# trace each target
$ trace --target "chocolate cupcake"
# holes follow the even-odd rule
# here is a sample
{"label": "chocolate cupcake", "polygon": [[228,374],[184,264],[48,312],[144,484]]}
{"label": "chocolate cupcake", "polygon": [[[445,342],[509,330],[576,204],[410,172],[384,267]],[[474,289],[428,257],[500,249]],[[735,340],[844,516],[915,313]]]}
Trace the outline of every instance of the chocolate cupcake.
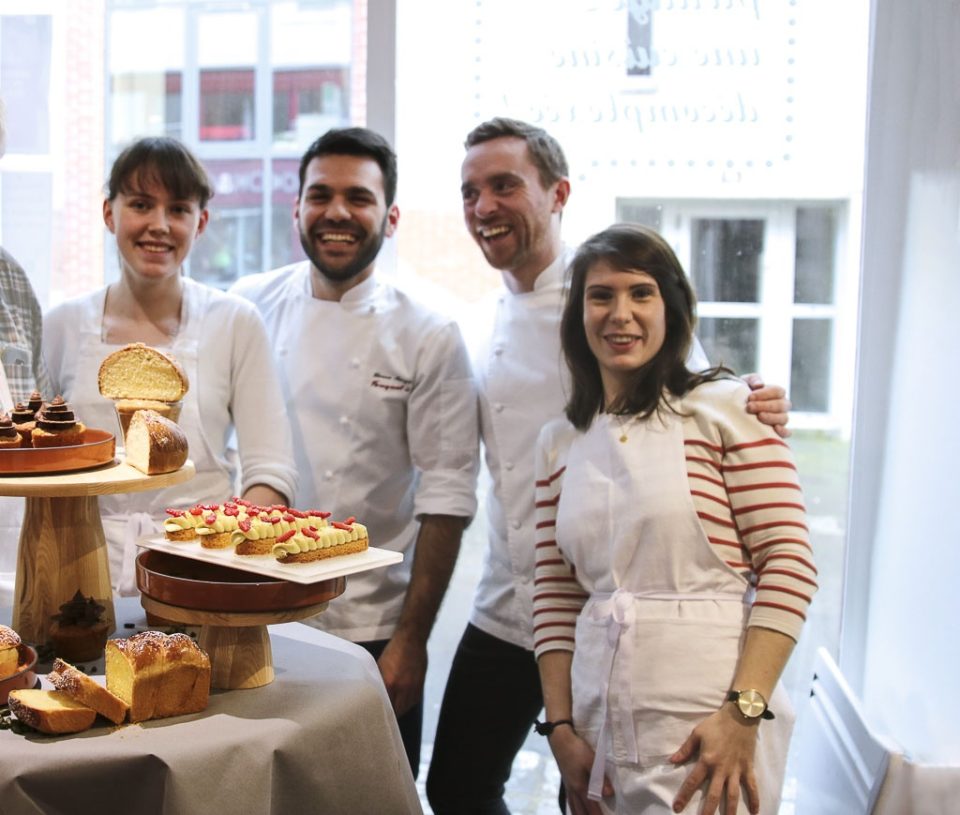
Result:
{"label": "chocolate cupcake", "polygon": [[52,616],[52,624],[49,634],[56,656],[68,662],[87,662],[95,660],[102,656],[109,633],[109,624],[101,618],[106,608],[91,597],[86,597],[78,590],[71,600],[61,605],[59,613]]}
{"label": "chocolate cupcake", "polygon": [[82,444],[85,428],[84,424],[78,421],[73,411],[60,395],[41,408],[36,417],[36,426],[32,432],[32,443],[34,448],[47,447],[58,447]]}

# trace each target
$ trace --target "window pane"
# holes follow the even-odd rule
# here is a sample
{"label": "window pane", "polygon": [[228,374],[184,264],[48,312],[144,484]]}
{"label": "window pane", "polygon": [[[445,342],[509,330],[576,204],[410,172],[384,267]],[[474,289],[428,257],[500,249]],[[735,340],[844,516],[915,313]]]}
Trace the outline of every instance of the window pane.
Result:
{"label": "window pane", "polygon": [[190,277],[225,289],[241,275],[263,271],[261,260],[262,233],[263,163],[258,160],[209,160],[204,163],[215,187],[215,196],[210,205],[210,219],[204,233],[195,243],[190,262]]}
{"label": "window pane", "polygon": [[351,0],[321,0],[310,4],[299,2],[275,2],[271,4],[271,54],[274,67],[272,128],[274,145],[301,153],[318,135],[333,127],[344,126],[350,123],[352,45],[355,35],[352,29],[353,17]]}
{"label": "window pane", "polygon": [[714,302],[759,302],[761,262],[764,245],[764,220],[694,219],[692,226],[691,276],[699,300]]}
{"label": "window pane", "polygon": [[739,374],[757,371],[758,321],[754,319],[722,318],[705,317],[698,321],[696,332],[703,346],[711,365],[724,365]]}
{"label": "window pane", "polygon": [[232,70],[206,70],[200,72],[200,139],[204,141],[223,141],[252,140],[255,135],[254,108],[254,70]]}
{"label": "window pane", "polygon": [[48,152],[50,143],[49,98],[52,22],[52,17],[44,15],[4,15],[0,21],[0,79],[6,111],[6,124],[8,128],[6,148],[9,153],[35,154]]}
{"label": "window pane", "polygon": [[794,301],[798,303],[827,304],[834,302],[834,253],[836,229],[836,213],[834,209],[798,207],[796,218],[796,252]]}
{"label": "window pane", "polygon": [[349,122],[349,73],[346,67],[317,70],[284,70],[274,72],[273,123],[274,141],[288,143],[298,149],[305,149],[313,139],[330,128],[343,126]]}
{"label": "window pane", "polygon": [[829,390],[832,354],[832,331],[833,321],[829,319],[795,319],[793,323],[790,398],[795,410],[825,412],[829,407]]}
{"label": "window pane", "polygon": [[227,141],[252,140],[256,137],[255,80],[254,68],[258,58],[257,14],[253,12],[213,13],[199,15],[198,24],[198,63],[200,67],[200,109],[199,138],[203,141]]}
{"label": "window pane", "polygon": [[[148,8],[134,11],[116,11],[109,17],[110,65],[110,102],[111,120],[107,135],[111,143],[116,149],[141,136],[182,136],[182,74],[184,62],[184,16],[181,10],[168,8]],[[143,37],[143,31],[151,31],[151,37]]]}

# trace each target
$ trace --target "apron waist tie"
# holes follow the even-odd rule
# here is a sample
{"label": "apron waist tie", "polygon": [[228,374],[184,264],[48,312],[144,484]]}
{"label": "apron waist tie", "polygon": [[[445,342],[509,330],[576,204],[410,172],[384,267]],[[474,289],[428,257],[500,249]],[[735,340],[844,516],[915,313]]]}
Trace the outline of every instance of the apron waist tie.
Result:
{"label": "apron waist tie", "polygon": [[[593,800],[601,800],[606,757],[606,743],[608,739],[608,697],[614,658],[621,645],[621,634],[631,626],[635,617],[633,593],[619,588],[606,599],[595,602],[591,605],[590,614],[593,621],[606,624],[606,640],[602,658],[601,683],[601,724],[588,786],[588,797]],[[629,682],[622,679],[618,682],[622,700],[627,704],[621,704],[616,712],[620,731],[627,737],[627,758],[635,763],[638,759],[638,750],[632,713],[633,707]],[[624,658],[629,666],[632,659],[632,637],[623,641]]]}
{"label": "apron waist tie", "polygon": [[615,713],[618,729],[625,739],[626,760],[635,763],[639,761],[639,751],[633,717],[633,705],[630,679],[632,672],[634,641],[632,637],[620,638],[636,619],[636,600],[692,600],[749,603],[753,592],[749,591],[743,596],[721,592],[684,593],[680,592],[632,592],[619,588],[609,595],[594,594],[589,612],[591,621],[606,625],[606,636],[601,665],[601,723],[588,788],[588,797],[592,800],[601,801],[608,740],[612,738],[609,733],[608,700],[614,659],[618,650],[622,651],[622,659],[627,668],[619,671],[616,681],[621,703]]}

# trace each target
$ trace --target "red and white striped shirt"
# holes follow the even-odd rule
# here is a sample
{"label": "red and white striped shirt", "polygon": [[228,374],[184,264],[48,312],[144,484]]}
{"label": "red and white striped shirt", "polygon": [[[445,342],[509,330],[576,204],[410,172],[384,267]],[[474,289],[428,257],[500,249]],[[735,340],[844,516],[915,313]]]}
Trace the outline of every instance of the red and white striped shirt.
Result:
{"label": "red and white striped shirt", "polygon": [[[677,403],[683,427],[687,480],[696,513],[704,532],[720,559],[757,589],[747,625],[773,629],[797,639],[817,583],[799,479],[788,445],[744,409],[747,389],[742,383],[723,380],[695,388]],[[534,638],[536,655],[555,649],[573,650],[575,621],[589,594],[556,544],[556,520],[569,446],[579,432],[564,421],[546,427],[538,444],[536,495],[536,563],[534,597]]]}

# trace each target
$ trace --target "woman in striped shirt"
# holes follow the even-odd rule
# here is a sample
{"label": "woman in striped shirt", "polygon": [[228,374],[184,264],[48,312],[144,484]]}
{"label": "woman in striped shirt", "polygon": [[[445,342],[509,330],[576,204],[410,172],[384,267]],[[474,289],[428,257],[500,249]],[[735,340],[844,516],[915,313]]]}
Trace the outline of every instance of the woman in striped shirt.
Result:
{"label": "woman in striped shirt", "polygon": [[534,606],[535,647],[543,686],[547,722],[537,728],[548,735],[574,813],[665,813],[686,808],[703,813],[776,812],[793,715],[778,681],[800,631],[816,580],[797,473],[787,445],[743,410],[749,388],[721,367],[694,374],[684,366],[693,333],[695,298],[678,260],[660,236],[642,227],[617,224],[585,242],[573,260],[571,288],[561,327],[563,349],[573,382],[565,419],[545,426],[537,449],[537,561]]}

